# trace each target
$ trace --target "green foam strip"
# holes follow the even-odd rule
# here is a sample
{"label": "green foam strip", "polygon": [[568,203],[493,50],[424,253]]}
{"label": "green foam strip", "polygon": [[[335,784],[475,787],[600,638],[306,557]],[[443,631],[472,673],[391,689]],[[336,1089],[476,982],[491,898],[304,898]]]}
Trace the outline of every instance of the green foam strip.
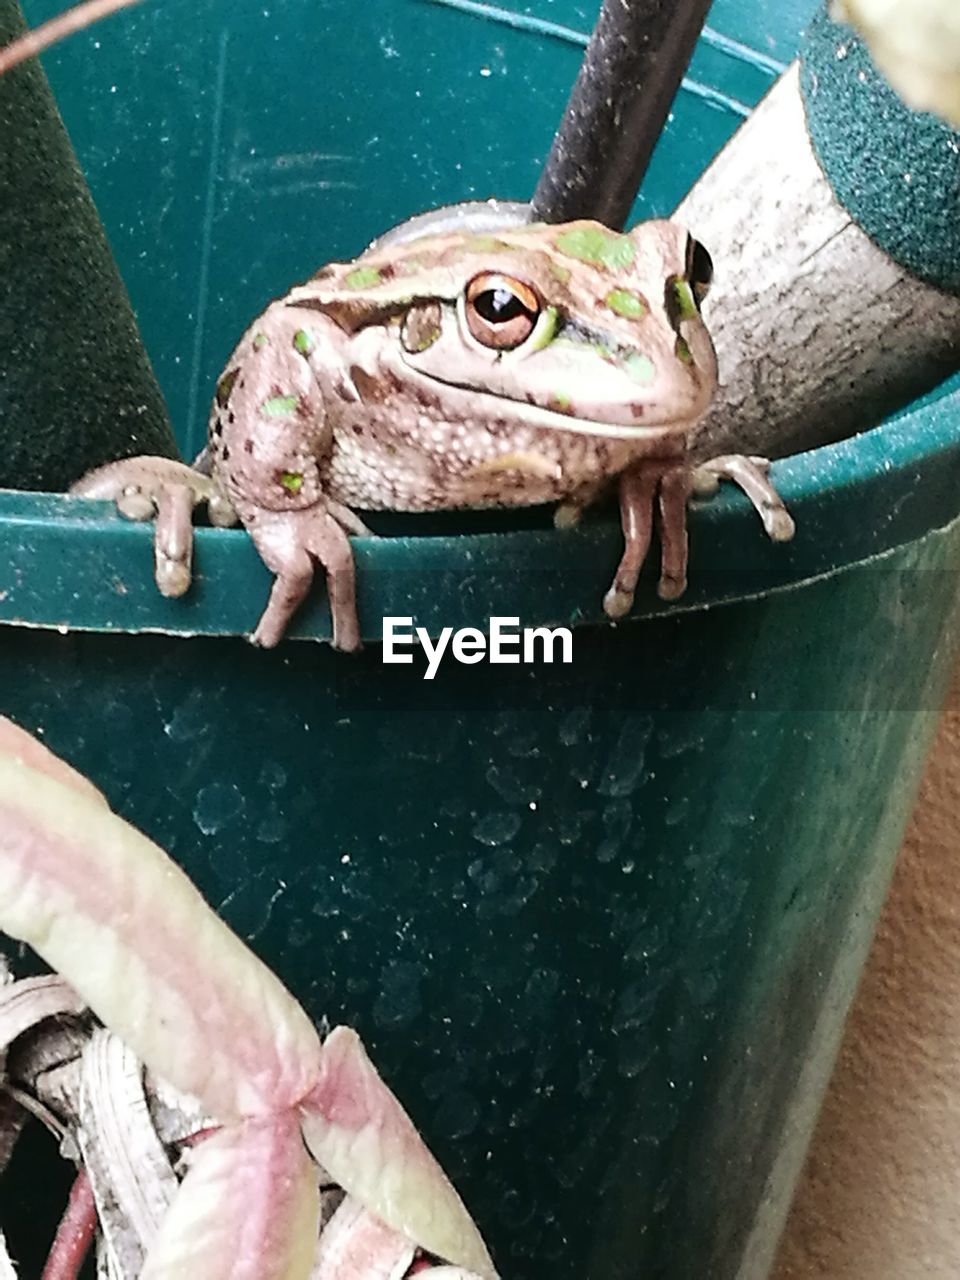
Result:
{"label": "green foam strip", "polygon": [[949,292],[960,293],[960,135],[936,117],[908,109],[875,68],[865,46],[849,27],[832,22],[822,12],[811,24],[802,58],[801,83],[810,133],[819,161],[838,199],[864,231],[897,262],[919,278]]}

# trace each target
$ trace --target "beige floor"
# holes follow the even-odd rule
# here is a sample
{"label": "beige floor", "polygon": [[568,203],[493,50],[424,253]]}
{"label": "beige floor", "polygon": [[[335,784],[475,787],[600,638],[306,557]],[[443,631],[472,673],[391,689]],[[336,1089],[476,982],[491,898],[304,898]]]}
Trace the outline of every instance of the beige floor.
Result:
{"label": "beige floor", "polygon": [[845,1041],[771,1280],[918,1280],[960,1280],[960,838],[960,675],[958,671],[868,966],[846,1032]]}

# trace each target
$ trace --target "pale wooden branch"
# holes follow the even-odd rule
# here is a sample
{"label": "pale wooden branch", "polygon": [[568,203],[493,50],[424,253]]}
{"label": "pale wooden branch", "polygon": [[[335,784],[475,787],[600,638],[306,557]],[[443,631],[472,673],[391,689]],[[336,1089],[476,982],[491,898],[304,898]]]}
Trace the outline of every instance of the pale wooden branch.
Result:
{"label": "pale wooden branch", "polygon": [[730,452],[779,456],[843,437],[870,426],[960,366],[960,299],[916,279],[871,241],[836,199],[811,147],[800,92],[796,63],[783,76],[678,208],[674,216],[709,248],[717,274],[703,310],[718,352],[721,387],[693,442],[694,456],[702,458]]}
{"label": "pale wooden branch", "polygon": [[0,50],[0,76],[18,64],[36,55],[52,45],[89,26],[115,12],[141,2],[141,0],[87,0],[22,35]]}

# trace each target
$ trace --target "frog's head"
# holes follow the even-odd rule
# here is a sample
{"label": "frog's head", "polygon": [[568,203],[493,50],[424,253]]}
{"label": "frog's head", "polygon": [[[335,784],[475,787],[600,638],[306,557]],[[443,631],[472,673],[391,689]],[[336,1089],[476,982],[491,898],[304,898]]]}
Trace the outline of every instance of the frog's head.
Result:
{"label": "frog's head", "polygon": [[486,235],[459,233],[435,235],[364,255],[353,264],[329,268],[303,289],[343,328],[359,336],[376,326],[385,340],[391,369],[450,404],[456,400],[478,417],[486,405],[501,417],[507,401],[515,414],[544,427],[607,436],[639,436],[652,429],[687,429],[705,410],[716,386],[716,359],[699,307],[712,275],[709,255],[684,229],[666,220],[641,223],[629,234],[615,233],[595,222],[581,221],[555,226],[537,224]]}

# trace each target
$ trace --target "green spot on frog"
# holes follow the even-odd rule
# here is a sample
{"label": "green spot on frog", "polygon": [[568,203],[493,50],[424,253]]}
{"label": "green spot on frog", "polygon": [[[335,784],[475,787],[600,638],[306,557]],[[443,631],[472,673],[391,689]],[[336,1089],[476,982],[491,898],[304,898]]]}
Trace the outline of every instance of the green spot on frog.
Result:
{"label": "green spot on frog", "polygon": [[557,330],[557,308],[550,306],[545,309],[537,324],[534,339],[529,348],[532,352],[542,350],[552,342]]}
{"label": "green spot on frog", "polygon": [[612,270],[621,270],[631,266],[635,257],[635,245],[629,237],[596,226],[577,226],[558,235],[554,247],[565,256]]}
{"label": "green spot on frog", "polygon": [[280,482],[285,489],[292,494],[296,495],[301,491],[303,484],[303,473],[283,472],[280,477]]}
{"label": "green spot on frog", "polygon": [[258,351],[265,347],[268,343],[268,338],[266,334],[262,332],[256,334],[253,340],[253,350]]}
{"label": "green spot on frog", "polygon": [[553,259],[549,260],[549,268],[554,278],[561,284],[565,284],[570,281],[572,273],[569,268],[557,262]]}
{"label": "green spot on frog", "polygon": [[686,364],[693,364],[693,355],[687,342],[682,337],[678,337],[675,344],[675,354],[680,361]]}
{"label": "green spot on frog", "polygon": [[293,339],[293,344],[298,353],[304,356],[308,356],[313,351],[313,340],[311,334],[303,329],[298,329],[295,333]]}
{"label": "green spot on frog", "polygon": [[380,269],[370,266],[363,266],[352,269],[344,278],[344,284],[347,288],[359,290],[374,287],[382,283],[382,275]]}
{"label": "green spot on frog", "polygon": [[607,306],[616,314],[629,319],[635,319],[640,318],[647,314],[648,308],[646,301],[642,296],[630,290],[623,288],[615,288],[608,293],[605,300]]}
{"label": "green spot on frog", "polygon": [[551,407],[561,412],[567,412],[571,409],[572,402],[571,398],[567,393],[555,391],[552,395],[551,402]]}
{"label": "green spot on frog", "polygon": [[471,253],[499,253],[514,247],[496,237],[489,235],[478,235],[469,238],[465,243],[464,248]]}
{"label": "green spot on frog", "polygon": [[276,418],[288,416],[296,411],[299,401],[296,395],[282,395],[272,397],[263,402],[260,407],[261,412],[265,417]]}
{"label": "green spot on frog", "polygon": [[673,283],[673,289],[679,315],[681,320],[693,318],[698,314],[696,303],[691,289],[687,281],[682,279],[675,279]]}
{"label": "green spot on frog", "polygon": [[622,359],[621,366],[628,375],[637,382],[643,385],[648,385],[653,382],[656,371],[653,361],[647,356],[638,352],[634,352]]}
{"label": "green spot on frog", "polygon": [[236,382],[240,372],[239,367],[225,372],[218,381],[216,385],[216,392],[215,396],[217,405],[222,408],[226,406],[233,388]]}

